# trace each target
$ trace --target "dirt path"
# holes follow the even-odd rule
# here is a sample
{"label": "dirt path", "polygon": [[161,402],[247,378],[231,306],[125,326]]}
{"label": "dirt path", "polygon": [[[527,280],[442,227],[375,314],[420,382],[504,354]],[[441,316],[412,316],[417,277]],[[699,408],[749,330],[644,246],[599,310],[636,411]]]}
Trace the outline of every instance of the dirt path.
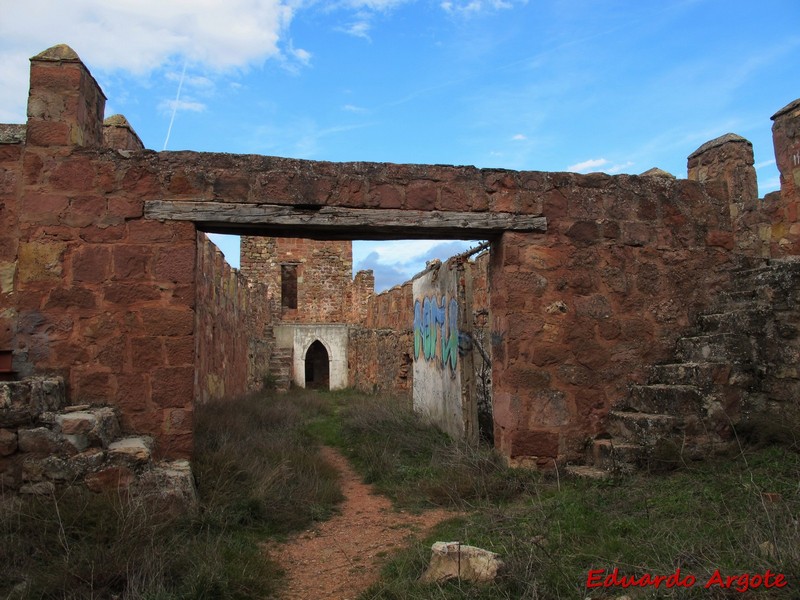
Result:
{"label": "dirt path", "polygon": [[413,537],[422,535],[433,526],[454,514],[444,510],[434,510],[418,515],[393,510],[389,500],[374,493],[353,470],[346,459],[336,450],[325,447],[322,455],[340,471],[342,489],[346,499],[340,506],[340,512],[327,521],[273,549],[272,556],[280,562],[287,574],[288,585],[281,597],[284,600],[352,600],[378,579],[380,569],[391,551],[408,544]]}

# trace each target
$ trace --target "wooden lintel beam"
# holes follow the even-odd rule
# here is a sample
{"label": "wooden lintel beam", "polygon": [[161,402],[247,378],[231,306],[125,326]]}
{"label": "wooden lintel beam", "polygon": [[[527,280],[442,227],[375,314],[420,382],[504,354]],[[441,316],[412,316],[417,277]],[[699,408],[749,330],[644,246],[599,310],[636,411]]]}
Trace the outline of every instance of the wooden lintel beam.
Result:
{"label": "wooden lintel beam", "polygon": [[157,220],[191,221],[209,231],[274,234],[275,230],[311,233],[324,232],[347,239],[399,235],[415,238],[434,235],[444,237],[483,238],[499,234],[505,231],[530,232],[545,232],[547,228],[546,218],[542,216],[497,212],[467,212],[388,209],[364,209],[329,206],[312,207],[284,205],[229,203],[198,201],[146,201],[144,213],[146,219]]}

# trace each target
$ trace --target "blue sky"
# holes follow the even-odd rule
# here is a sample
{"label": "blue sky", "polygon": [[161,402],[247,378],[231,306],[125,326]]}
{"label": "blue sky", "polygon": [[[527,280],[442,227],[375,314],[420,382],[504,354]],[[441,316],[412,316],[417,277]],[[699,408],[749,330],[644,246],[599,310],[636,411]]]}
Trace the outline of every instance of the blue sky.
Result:
{"label": "blue sky", "polygon": [[[797,76],[800,51],[800,1],[794,0],[425,0],[211,0],[0,0],[0,122],[24,122],[29,57],[56,43],[71,44],[91,70],[108,97],[107,114],[123,113],[149,148],[267,154],[316,160],[453,164],[528,170],[639,173],[656,166],[685,178],[686,157],[707,140],[731,131],[753,141],[761,194],[778,188],[768,117],[800,95]],[[406,279],[422,268],[426,259],[470,245],[418,240],[411,242],[361,242],[354,246],[355,267],[375,269],[378,290]],[[236,249],[224,245],[230,262],[237,264]]]}

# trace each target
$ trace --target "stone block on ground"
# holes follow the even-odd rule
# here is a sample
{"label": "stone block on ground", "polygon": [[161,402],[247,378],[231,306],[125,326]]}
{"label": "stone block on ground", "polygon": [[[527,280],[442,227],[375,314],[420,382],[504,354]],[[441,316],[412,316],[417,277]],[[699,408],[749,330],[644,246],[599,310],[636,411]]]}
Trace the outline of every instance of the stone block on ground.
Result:
{"label": "stone block on ground", "polygon": [[141,436],[143,437],[129,437],[109,444],[108,449],[110,458],[118,458],[132,461],[136,463],[146,463],[151,459],[152,441],[149,437]]}
{"label": "stone block on ground", "polygon": [[156,502],[160,509],[175,514],[182,514],[196,509],[198,499],[191,466],[188,460],[177,460],[173,461],[162,461],[141,474],[136,484],[135,491],[150,500]]}
{"label": "stone block on ground", "polygon": [[476,547],[462,544],[458,542],[435,542],[432,547],[432,554],[429,567],[419,580],[424,583],[436,583],[456,579],[477,583],[488,583],[494,581],[504,566],[498,554]]}
{"label": "stone block on ground", "polygon": [[18,447],[20,451],[41,455],[66,454],[73,454],[77,451],[63,436],[44,427],[39,427],[28,429],[18,429]]}

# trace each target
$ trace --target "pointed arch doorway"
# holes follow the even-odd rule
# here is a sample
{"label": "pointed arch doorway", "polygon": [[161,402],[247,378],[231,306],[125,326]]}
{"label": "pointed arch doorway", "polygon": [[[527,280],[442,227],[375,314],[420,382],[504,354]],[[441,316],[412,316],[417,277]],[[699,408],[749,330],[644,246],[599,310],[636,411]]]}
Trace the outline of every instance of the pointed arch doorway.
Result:
{"label": "pointed arch doorway", "polygon": [[330,389],[330,359],[326,348],[319,340],[315,340],[309,347],[305,356],[305,382],[307,388],[320,389]]}

